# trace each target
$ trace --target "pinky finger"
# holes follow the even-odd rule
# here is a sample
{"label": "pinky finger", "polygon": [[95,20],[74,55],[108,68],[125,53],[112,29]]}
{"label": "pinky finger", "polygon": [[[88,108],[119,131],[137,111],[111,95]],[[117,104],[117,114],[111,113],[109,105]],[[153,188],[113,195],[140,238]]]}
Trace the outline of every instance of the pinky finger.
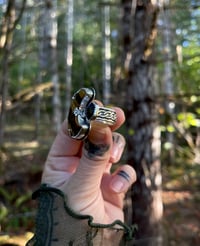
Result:
{"label": "pinky finger", "polygon": [[125,193],[136,180],[136,173],[134,169],[131,166],[127,165],[123,165],[118,168],[113,175],[113,176],[110,182],[110,187],[113,192],[118,193]]}

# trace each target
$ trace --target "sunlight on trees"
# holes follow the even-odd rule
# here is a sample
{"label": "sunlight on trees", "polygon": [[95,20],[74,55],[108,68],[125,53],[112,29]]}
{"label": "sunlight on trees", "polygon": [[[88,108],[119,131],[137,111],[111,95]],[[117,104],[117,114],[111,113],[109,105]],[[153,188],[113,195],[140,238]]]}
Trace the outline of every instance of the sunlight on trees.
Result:
{"label": "sunlight on trees", "polygon": [[[5,210],[15,218],[15,212],[20,216],[9,224],[5,215],[1,227],[3,233],[7,230],[16,231],[20,226],[26,231],[32,229],[32,217],[23,219],[23,214],[33,206],[27,200],[13,212],[12,206],[18,198],[14,188],[20,187],[19,193],[22,197],[26,191],[30,194],[30,190],[39,177],[49,144],[62,122],[66,117],[72,92],[81,87],[94,87],[97,92],[97,98],[108,104],[113,104],[122,107],[127,113],[127,124],[120,129],[127,139],[127,151],[123,159],[138,167],[140,185],[137,191],[131,190],[127,201],[128,221],[132,220],[133,213],[140,210],[133,207],[134,203],[129,198],[134,194],[144,195],[143,203],[144,207],[149,208],[147,192],[152,193],[152,205],[158,213],[153,217],[159,221],[162,213],[161,194],[159,190],[157,199],[153,188],[161,189],[163,179],[163,199],[168,213],[170,208],[180,203],[188,202],[188,207],[194,206],[194,212],[200,200],[198,190],[199,185],[200,145],[200,10],[200,4],[198,0],[188,1],[177,0],[155,1],[123,1],[55,0],[47,1],[35,0],[0,0],[0,7],[0,129],[0,183],[3,187],[0,191],[0,218]],[[181,242],[169,233],[169,239],[181,246]],[[139,19],[144,6],[148,2],[146,7],[147,15]],[[173,188],[184,189],[183,193],[171,193]],[[5,199],[10,191],[12,198]],[[188,245],[195,245],[191,238]],[[21,178],[26,176],[27,180],[23,183]],[[139,202],[139,198],[135,203],[136,207]],[[142,193],[142,185],[146,190]],[[164,217],[170,220],[164,212]],[[195,235],[199,233],[198,229]]]}

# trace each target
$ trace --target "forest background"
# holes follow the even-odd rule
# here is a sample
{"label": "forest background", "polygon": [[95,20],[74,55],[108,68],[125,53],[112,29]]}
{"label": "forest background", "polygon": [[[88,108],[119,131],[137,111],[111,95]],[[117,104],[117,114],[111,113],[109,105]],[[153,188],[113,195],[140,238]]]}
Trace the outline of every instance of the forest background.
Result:
{"label": "forest background", "polygon": [[[200,204],[200,79],[200,2],[196,0],[133,1],[129,0],[92,1],[54,0],[0,0],[0,93],[0,208],[0,245],[23,245],[34,229],[35,204],[31,199],[32,191],[38,187],[44,162],[49,148],[62,121],[66,118],[72,93],[82,87],[94,87],[98,98],[106,104],[113,104],[124,108],[128,121],[120,130],[127,139],[127,148],[122,160],[131,163],[138,172],[139,181],[127,196],[125,209],[128,223],[146,224],[156,228],[163,245],[200,245],[200,214],[198,208]],[[137,214],[138,209],[148,210],[146,218]],[[143,200],[143,204],[133,196],[139,191]],[[141,233],[151,236],[154,232],[146,230]],[[158,209],[162,203],[164,210]],[[139,234],[138,241],[144,238]],[[135,120],[142,119],[142,123]]]}

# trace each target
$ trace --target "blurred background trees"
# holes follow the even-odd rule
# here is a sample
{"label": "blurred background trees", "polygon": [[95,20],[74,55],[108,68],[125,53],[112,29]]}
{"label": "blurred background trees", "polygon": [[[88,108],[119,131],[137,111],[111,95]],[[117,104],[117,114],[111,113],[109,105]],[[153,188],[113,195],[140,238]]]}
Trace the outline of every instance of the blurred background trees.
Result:
{"label": "blurred background trees", "polygon": [[[124,156],[125,160],[134,166],[138,175],[138,181],[128,195],[126,206],[127,222],[132,223],[137,223],[141,229],[137,235],[137,239],[154,236],[160,229],[160,222],[162,215],[162,173],[164,178],[171,168],[187,163],[190,170],[195,167],[195,174],[191,171],[189,175],[184,176],[188,183],[199,172],[200,156],[200,69],[199,65],[200,57],[200,4],[198,0],[187,1],[175,0],[154,1],[134,0],[109,1],[37,0],[0,0],[0,60],[1,64],[0,89],[0,166],[1,176],[0,183],[4,185],[16,179],[16,169],[12,167],[21,163],[17,170],[20,178],[21,173],[33,172],[33,183],[38,169],[41,173],[43,160],[52,138],[66,116],[72,93],[80,87],[92,87],[96,89],[98,98],[103,100],[105,104],[115,104],[125,109],[127,120],[125,125],[121,130],[127,140],[127,150]],[[3,187],[0,192],[2,199],[0,206],[4,212],[0,216],[5,220],[10,207],[18,195],[9,198]],[[42,152],[45,145],[46,149]]]}

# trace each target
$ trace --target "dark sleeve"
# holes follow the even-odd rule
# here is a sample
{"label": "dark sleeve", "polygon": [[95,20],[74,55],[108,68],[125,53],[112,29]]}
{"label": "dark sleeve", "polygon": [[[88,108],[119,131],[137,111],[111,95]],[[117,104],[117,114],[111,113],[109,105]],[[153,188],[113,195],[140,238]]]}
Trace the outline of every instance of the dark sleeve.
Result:
{"label": "dark sleeve", "polygon": [[128,226],[122,222],[118,220],[115,221],[111,224],[99,224],[93,223],[93,218],[89,215],[81,215],[76,213],[71,209],[67,205],[67,197],[59,190],[55,188],[50,187],[46,185],[42,185],[37,191],[33,193],[33,198],[38,200],[38,208],[36,218],[36,225],[35,234],[33,238],[27,243],[27,246],[62,246],[60,245],[87,246],[93,245],[98,246],[103,245],[109,246],[128,245],[131,240],[132,243],[134,229]]}

